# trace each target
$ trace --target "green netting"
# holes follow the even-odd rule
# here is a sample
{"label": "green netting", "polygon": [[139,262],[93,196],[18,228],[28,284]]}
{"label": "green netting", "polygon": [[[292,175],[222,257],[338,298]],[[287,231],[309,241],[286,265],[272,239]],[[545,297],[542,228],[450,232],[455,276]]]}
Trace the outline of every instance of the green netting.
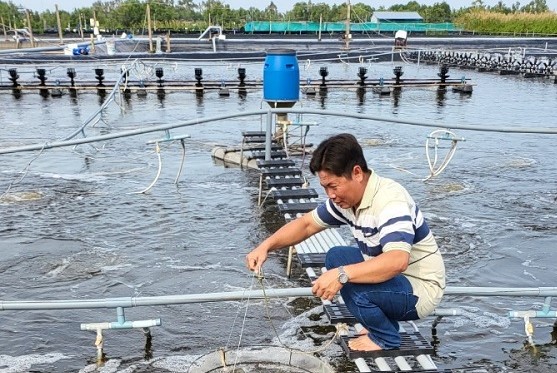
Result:
{"label": "green netting", "polygon": [[[419,22],[415,23],[393,22],[383,22],[379,23],[368,22],[364,23],[352,23],[350,26],[350,32],[368,32],[372,33],[389,32],[394,32],[398,30],[405,30],[409,32],[437,32],[441,31],[450,32],[458,32],[463,30],[458,28],[452,23],[425,23]],[[320,30],[320,26],[319,22],[280,22],[258,21],[252,21],[245,24],[244,28],[247,33],[316,33]],[[331,32],[340,33],[345,31],[346,25],[344,22],[325,22],[321,24],[321,33]]]}

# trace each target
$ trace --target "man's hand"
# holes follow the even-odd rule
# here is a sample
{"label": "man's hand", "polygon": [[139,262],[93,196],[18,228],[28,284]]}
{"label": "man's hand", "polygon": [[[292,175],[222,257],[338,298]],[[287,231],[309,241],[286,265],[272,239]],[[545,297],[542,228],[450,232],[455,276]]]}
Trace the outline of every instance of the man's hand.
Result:
{"label": "man's hand", "polygon": [[249,270],[253,271],[260,272],[261,267],[266,260],[268,256],[268,251],[260,246],[250,252],[246,257],[246,264]]}
{"label": "man's hand", "polygon": [[331,301],[337,293],[342,287],[342,285],[338,280],[338,273],[339,273],[337,269],[331,269],[320,276],[313,284],[312,290],[313,294],[319,297],[323,300],[327,300]]}

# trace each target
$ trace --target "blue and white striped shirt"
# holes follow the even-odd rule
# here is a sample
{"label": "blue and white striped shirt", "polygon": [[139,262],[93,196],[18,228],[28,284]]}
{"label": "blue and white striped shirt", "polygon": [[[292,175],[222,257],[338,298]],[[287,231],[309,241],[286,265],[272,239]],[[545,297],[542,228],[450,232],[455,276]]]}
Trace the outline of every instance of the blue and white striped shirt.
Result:
{"label": "blue and white striped shirt", "polygon": [[417,306],[419,317],[430,313],[439,301],[445,286],[445,271],[443,261],[434,238],[418,206],[403,186],[391,179],[379,177],[373,170],[359,206],[355,211],[351,208],[344,209],[337,205],[329,198],[311,213],[316,223],[326,228],[342,225],[348,225],[362,253],[368,256],[373,257],[392,250],[402,250],[408,252],[410,256],[408,268],[403,274],[408,278],[412,285],[415,293],[420,299]]}
{"label": "blue and white striped shirt", "polygon": [[430,230],[420,210],[412,198],[401,185],[389,179],[381,178],[373,172],[361,202],[356,211],[351,208],[345,209],[338,206],[330,199],[319,205],[315,211],[314,217],[320,225],[329,227],[348,224],[361,252],[370,256],[377,256],[394,244],[400,249],[410,252],[410,248],[430,235]]}

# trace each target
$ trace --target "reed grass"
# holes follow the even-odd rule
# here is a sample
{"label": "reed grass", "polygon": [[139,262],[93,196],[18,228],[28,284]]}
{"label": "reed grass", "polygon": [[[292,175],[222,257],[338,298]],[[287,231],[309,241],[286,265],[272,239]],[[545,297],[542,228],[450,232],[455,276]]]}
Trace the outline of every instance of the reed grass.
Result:
{"label": "reed grass", "polygon": [[482,34],[501,34],[524,35],[557,35],[557,13],[553,12],[547,12],[534,14],[532,13],[518,13],[506,14],[481,10],[474,10],[459,16],[455,19],[454,23],[465,30],[471,32]]}

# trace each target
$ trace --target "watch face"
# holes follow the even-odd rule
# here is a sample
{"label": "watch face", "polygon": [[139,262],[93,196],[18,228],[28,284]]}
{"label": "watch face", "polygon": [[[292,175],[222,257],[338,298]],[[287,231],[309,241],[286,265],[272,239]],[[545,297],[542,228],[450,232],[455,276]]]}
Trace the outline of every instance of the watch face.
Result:
{"label": "watch face", "polygon": [[338,279],[341,284],[346,284],[348,281],[348,276],[345,272],[343,267],[342,266],[338,268],[340,269],[339,270]]}
{"label": "watch face", "polygon": [[342,284],[344,284],[348,282],[348,277],[346,273],[340,273],[339,276],[339,282]]}

